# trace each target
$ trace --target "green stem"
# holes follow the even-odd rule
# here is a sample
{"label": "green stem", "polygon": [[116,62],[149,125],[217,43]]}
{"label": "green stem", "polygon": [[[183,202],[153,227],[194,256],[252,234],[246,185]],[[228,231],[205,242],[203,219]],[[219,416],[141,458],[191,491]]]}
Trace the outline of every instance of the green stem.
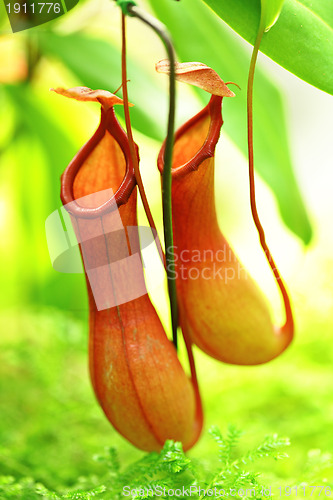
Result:
{"label": "green stem", "polygon": [[170,36],[164,25],[138,7],[129,5],[128,10],[130,15],[139,19],[152,28],[162,41],[165,47],[170,63],[169,88],[169,110],[167,132],[165,147],[164,167],[162,177],[162,194],[163,216],[165,246],[166,266],[171,315],[173,342],[177,349],[178,310],[176,284],[174,277],[175,262],[173,248],[172,207],[171,195],[172,179],[171,171],[172,167],[172,158],[174,142],[175,114],[175,55],[174,50]]}

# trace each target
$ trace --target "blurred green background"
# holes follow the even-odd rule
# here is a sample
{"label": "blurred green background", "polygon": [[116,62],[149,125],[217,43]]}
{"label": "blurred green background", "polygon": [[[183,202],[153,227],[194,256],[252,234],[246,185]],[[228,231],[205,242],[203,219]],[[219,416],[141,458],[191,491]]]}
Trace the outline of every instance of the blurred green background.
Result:
{"label": "blurred green background", "polygon": [[[108,446],[116,446],[123,465],[143,456],[113,430],[97,404],[88,378],[87,361],[87,303],[84,276],[56,273],[50,262],[45,234],[45,220],[60,204],[60,175],[78,149],[91,135],[98,125],[99,111],[97,104],[71,102],[48,91],[50,87],[83,85],[113,91],[120,86],[120,13],[113,3],[102,0],[83,1],[63,18],[22,33],[10,34],[5,15],[1,11],[0,62],[0,254],[1,277],[0,300],[0,474],[20,478],[29,476],[55,490],[75,484],[80,476],[99,475],[100,464],[91,458]],[[289,459],[259,466],[268,479],[292,486],[304,481],[309,456],[313,462],[312,472],[316,472],[316,484],[333,480],[333,463],[329,454],[333,451],[332,341],[333,325],[332,142],[333,110],[332,97],[306,84],[260,55],[255,94],[255,156],[259,175],[257,183],[258,208],[272,252],[289,287],[294,305],[297,329],[294,344],[278,359],[260,367],[236,367],[221,364],[195,350],[206,418],[203,437],[188,455],[210,464],[216,445],[206,436],[209,425],[218,425],[223,432],[229,422],[245,431],[244,446],[260,441],[267,433],[290,437]],[[218,214],[222,229],[240,257],[267,295],[277,322],[282,321],[280,298],[261,251],[250,214],[246,158],[246,123],[245,94],[250,48],[199,0],[168,6],[164,0],[152,5],[173,34],[180,60],[200,60],[216,69],[224,80],[236,81],[242,89],[224,105],[224,126],[217,153],[216,185]],[[149,201],[161,232],[160,190],[156,159],[166,128],[167,80],[153,71],[155,62],[165,57],[162,44],[135,19],[128,19],[129,89],[136,142],[140,145],[141,167]],[[199,111],[209,96],[178,84],[177,125]],[[164,323],[168,327],[168,311],[164,287],[152,296]],[[143,210],[139,206],[140,221],[145,224]]]}

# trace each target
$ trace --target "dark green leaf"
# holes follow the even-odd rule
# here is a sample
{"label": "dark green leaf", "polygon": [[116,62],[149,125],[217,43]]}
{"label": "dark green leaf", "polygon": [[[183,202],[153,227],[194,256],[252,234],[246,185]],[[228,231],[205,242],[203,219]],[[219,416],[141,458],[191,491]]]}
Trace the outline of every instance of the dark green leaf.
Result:
{"label": "dark green leaf", "polygon": [[[282,66],[302,79],[324,91],[333,94],[333,11],[332,0],[285,0],[278,22],[264,35],[261,45],[260,50]],[[204,0],[214,11],[238,33],[249,42],[253,44],[258,29],[260,16],[260,0],[235,0],[231,2],[227,0]]]}
{"label": "dark green leaf", "polygon": [[[121,66],[120,51],[118,46],[113,46],[110,42],[90,37],[81,33],[62,36],[49,32],[39,32],[40,48],[43,53],[59,59],[74,73],[82,85],[95,89],[104,89],[113,92],[121,85]],[[131,110],[131,118],[133,126],[148,136],[159,140],[163,139],[165,125],[160,123],[160,113],[165,111],[167,99],[160,89],[149,83],[150,79],[146,72],[129,58],[128,62],[129,94],[131,102],[136,105]],[[161,106],[156,114],[156,102]],[[122,109],[118,106],[117,113],[122,114]]]}

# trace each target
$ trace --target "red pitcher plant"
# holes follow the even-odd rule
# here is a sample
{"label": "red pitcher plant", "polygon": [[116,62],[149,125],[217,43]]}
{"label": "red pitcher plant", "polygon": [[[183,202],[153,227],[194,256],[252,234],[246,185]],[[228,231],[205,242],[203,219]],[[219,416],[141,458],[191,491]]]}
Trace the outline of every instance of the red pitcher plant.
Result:
{"label": "red pitcher plant", "polygon": [[[209,104],[180,128],[176,133],[172,169],[172,203],[175,261],[174,275],[177,280],[177,291],[181,325],[184,335],[210,356],[227,363],[242,365],[253,365],[267,362],[282,353],[291,342],[293,335],[293,324],[287,321],[283,327],[274,327],[266,301],[261,291],[239,261],[219,228],[215,206],[214,183],[214,155],[223,122],[221,113],[222,97],[233,95],[216,73],[210,68],[200,63],[177,64],[176,73],[177,79],[200,87],[212,94]],[[160,61],[156,67],[158,72],[169,73],[169,61]],[[164,166],[164,144],[158,157],[158,166],[161,173]]]}
{"label": "red pitcher plant", "polygon": [[199,393],[185,373],[178,359],[175,347],[168,339],[158,316],[150,300],[145,287],[138,232],[136,211],[137,201],[137,189],[127,136],[117,120],[113,108],[115,104],[121,104],[122,100],[109,92],[80,87],[68,90],[56,89],[57,93],[82,101],[95,101],[101,104],[101,120],[98,128],[89,141],[83,146],[62,175],[61,198],[71,217],[78,241],[85,270],[89,301],[89,360],[91,380],[97,399],[110,422],[124,437],[139,448],[149,451],[161,449],[166,439],[181,441],[186,450],[198,440],[202,426],[202,416]]}

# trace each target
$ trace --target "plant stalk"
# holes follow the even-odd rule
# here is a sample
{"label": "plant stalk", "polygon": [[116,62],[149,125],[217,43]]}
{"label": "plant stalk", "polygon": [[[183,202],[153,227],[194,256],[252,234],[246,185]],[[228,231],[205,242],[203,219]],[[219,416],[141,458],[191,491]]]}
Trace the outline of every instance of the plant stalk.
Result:
{"label": "plant stalk", "polygon": [[175,114],[175,101],[176,97],[175,78],[175,55],[173,45],[169,34],[164,25],[148,14],[136,6],[128,5],[128,11],[130,15],[139,19],[153,29],[162,41],[166,50],[170,64],[169,87],[169,109],[167,131],[167,135],[165,145],[164,167],[162,177],[162,195],[163,215],[166,267],[170,305],[173,342],[177,349],[178,306],[177,299],[176,282],[173,275],[175,268],[172,219],[172,204],[171,197],[172,177],[171,173],[172,165],[172,158],[174,142]]}

